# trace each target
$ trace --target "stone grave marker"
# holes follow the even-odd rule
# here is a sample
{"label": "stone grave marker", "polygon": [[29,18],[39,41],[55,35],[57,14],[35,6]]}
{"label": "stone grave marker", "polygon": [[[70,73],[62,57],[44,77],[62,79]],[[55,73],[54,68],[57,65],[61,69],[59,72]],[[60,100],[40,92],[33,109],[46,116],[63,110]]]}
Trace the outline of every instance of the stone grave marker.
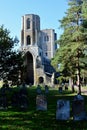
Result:
{"label": "stone grave marker", "polygon": [[59,93],[62,93],[62,89],[63,90],[61,85],[58,89]]}
{"label": "stone grave marker", "polygon": [[49,89],[47,85],[45,85],[45,93],[48,94],[49,93]]}
{"label": "stone grave marker", "polygon": [[44,95],[37,95],[36,100],[36,110],[44,110],[42,111],[47,110],[47,103],[46,96]]}
{"label": "stone grave marker", "polygon": [[27,95],[21,95],[20,98],[20,109],[23,110],[27,110],[28,106],[28,99]]}
{"label": "stone grave marker", "polygon": [[86,119],[86,114],[85,109],[84,100],[83,96],[82,96],[79,94],[75,96],[72,104],[73,118],[73,120],[77,121]]}
{"label": "stone grave marker", "polygon": [[59,120],[69,120],[70,116],[70,101],[61,99],[60,98],[57,102],[57,106],[56,115],[56,119]]}
{"label": "stone grave marker", "polygon": [[25,110],[27,110],[29,104],[28,101],[28,97],[26,91],[22,91],[25,89],[21,90],[23,89],[21,87],[20,91],[16,92],[17,91],[14,92],[11,100],[11,104],[13,108],[17,108],[24,111]]}
{"label": "stone grave marker", "polygon": [[0,93],[0,109],[7,109],[8,107],[7,92],[9,89],[8,90],[8,86],[9,85],[5,86],[5,83],[2,88],[1,86]]}
{"label": "stone grave marker", "polygon": [[42,93],[40,85],[38,85],[36,89],[37,94],[41,94]]}
{"label": "stone grave marker", "polygon": [[14,92],[11,99],[11,103],[12,107],[17,107],[21,104],[19,104],[19,99],[20,95],[19,97],[20,94],[18,92],[14,91]]}
{"label": "stone grave marker", "polygon": [[0,110],[3,110],[8,108],[7,104],[7,100],[5,96],[1,97],[0,98]]}

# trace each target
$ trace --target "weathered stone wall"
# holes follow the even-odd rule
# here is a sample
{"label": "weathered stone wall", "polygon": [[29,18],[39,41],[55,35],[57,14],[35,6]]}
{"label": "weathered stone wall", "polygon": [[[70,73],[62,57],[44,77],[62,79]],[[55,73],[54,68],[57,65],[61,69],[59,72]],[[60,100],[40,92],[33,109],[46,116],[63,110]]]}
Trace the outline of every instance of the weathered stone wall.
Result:
{"label": "weathered stone wall", "polygon": [[[54,37],[54,33],[55,33],[53,29],[40,30],[40,17],[38,15],[30,14],[26,14],[26,15],[22,17],[22,22],[21,39],[21,51],[24,52],[25,57],[25,61],[24,63],[26,67],[26,70],[25,75],[28,79],[26,80],[33,81],[31,82],[35,85],[38,85],[41,81],[44,84],[52,85],[53,83],[53,79],[52,77],[54,76],[47,76],[47,75],[44,68],[45,64],[42,63],[44,57],[45,58],[51,59],[53,57],[54,53],[54,41],[55,41]],[[46,37],[48,37],[48,41],[44,41],[45,36]]]}

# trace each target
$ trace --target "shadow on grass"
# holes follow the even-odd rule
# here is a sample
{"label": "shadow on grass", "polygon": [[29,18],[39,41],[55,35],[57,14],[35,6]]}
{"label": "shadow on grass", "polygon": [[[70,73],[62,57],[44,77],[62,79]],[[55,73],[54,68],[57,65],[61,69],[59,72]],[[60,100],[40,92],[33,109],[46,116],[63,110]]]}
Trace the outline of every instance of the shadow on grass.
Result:
{"label": "shadow on grass", "polygon": [[[49,94],[45,95],[47,96],[48,108],[48,110],[46,111],[37,111],[36,108],[36,89],[34,89],[30,88],[28,94],[29,102],[29,106],[28,110],[24,111],[21,111],[17,109],[9,108],[8,110],[4,111],[1,110],[0,113],[0,130],[87,130],[87,121],[80,121],[76,122],[71,119],[67,121],[62,121],[56,120],[56,103],[58,99],[65,99],[70,100],[71,104],[70,104],[72,107],[72,103],[73,97],[74,95],[68,91],[67,91],[66,95],[65,93],[59,94],[57,90],[50,90]],[[87,98],[85,95],[85,99],[87,102]],[[71,114],[72,116],[72,112],[71,110]],[[44,91],[43,92],[44,94]]]}

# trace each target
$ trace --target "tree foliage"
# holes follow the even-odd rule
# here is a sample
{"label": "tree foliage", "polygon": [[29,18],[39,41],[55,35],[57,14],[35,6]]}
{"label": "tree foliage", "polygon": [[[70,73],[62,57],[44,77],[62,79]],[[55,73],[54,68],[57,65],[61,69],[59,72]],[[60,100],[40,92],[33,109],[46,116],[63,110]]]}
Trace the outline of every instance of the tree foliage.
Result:
{"label": "tree foliage", "polygon": [[9,30],[5,29],[4,26],[1,26],[0,29],[0,79],[4,79],[5,78],[11,80],[15,80],[13,77],[17,78],[15,79],[18,80],[18,73],[23,64],[21,56],[21,53],[19,52],[14,51],[14,47],[16,43],[18,43],[17,37],[16,39],[11,38]]}
{"label": "tree foliage", "polygon": [[[60,27],[64,30],[62,35],[60,37],[58,41],[59,47],[57,50],[55,55],[53,59],[52,60],[52,64],[57,70],[62,72],[65,77],[68,76],[66,77],[74,76],[79,69],[80,73],[82,69],[86,70],[87,66],[87,0],[69,0],[68,4],[69,6],[69,7],[62,20],[60,20],[61,25]],[[58,64],[60,64],[60,68],[58,68]]]}

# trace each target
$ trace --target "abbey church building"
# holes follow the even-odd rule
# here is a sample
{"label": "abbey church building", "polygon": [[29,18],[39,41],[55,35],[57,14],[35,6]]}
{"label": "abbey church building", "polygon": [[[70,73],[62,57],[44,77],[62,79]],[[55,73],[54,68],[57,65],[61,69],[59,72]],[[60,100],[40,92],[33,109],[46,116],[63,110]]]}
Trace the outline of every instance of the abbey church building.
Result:
{"label": "abbey church building", "polygon": [[26,14],[26,15],[22,17],[22,22],[21,39],[21,51],[23,51],[25,56],[24,55],[25,59],[24,63],[25,67],[25,71],[24,74],[25,82],[28,84],[36,85],[40,83],[45,83],[43,84],[51,85],[51,87],[54,83],[54,75],[55,71],[53,67],[52,67],[50,62],[54,55],[57,48],[55,42],[57,39],[57,34],[56,34],[54,29],[47,29],[41,30],[40,27],[40,17],[38,15],[32,14]]}

